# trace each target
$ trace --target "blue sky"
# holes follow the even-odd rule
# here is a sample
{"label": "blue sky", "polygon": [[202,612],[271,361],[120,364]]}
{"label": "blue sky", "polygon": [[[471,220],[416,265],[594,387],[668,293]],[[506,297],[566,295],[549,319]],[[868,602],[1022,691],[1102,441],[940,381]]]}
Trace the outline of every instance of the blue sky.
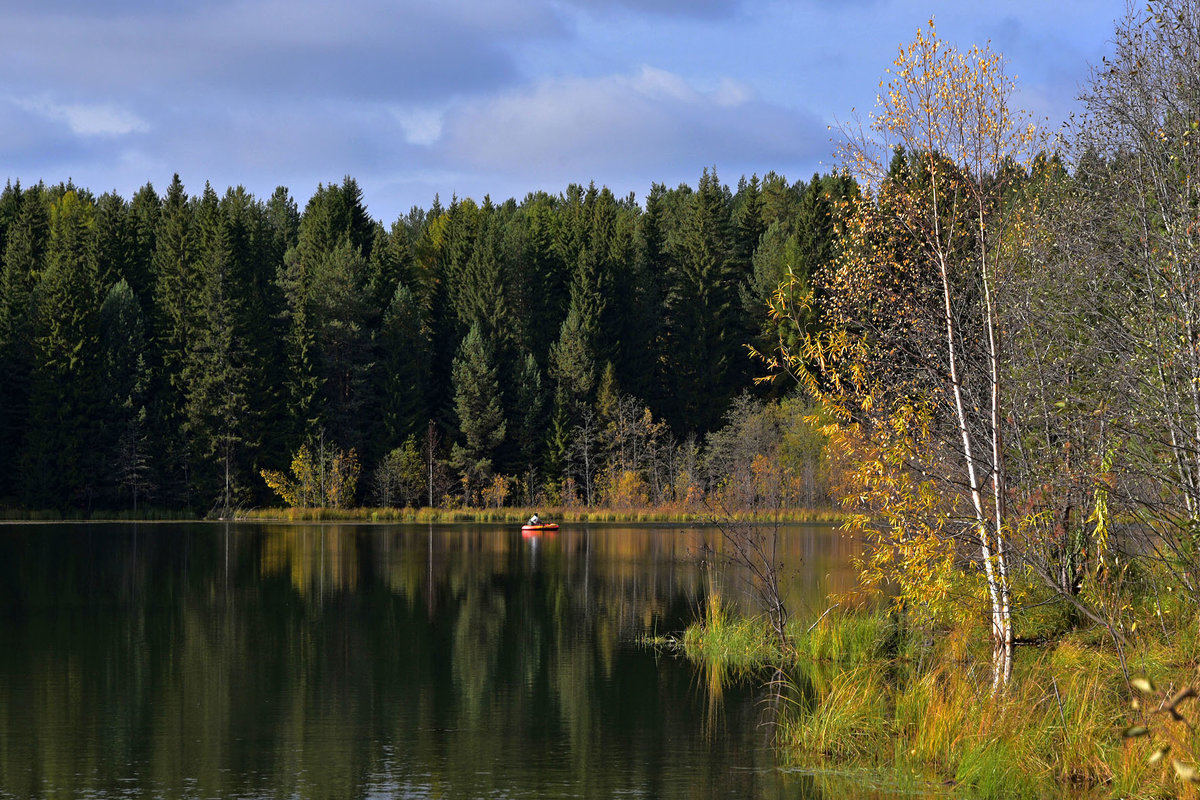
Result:
{"label": "blue sky", "polygon": [[834,166],[831,126],[873,106],[880,79],[901,45],[934,15],[940,37],[961,46],[991,41],[1019,80],[1019,103],[1055,128],[1075,109],[1078,90],[1105,52],[1126,0],[1077,0],[997,2],[874,0],[288,0],[41,0],[35,3],[0,0],[5,43],[0,55],[0,161],[9,180],[58,182],[70,178],[98,193],[114,189],[127,197],[148,181],[162,191],[176,171],[194,194],[209,180],[220,191],[238,183],[265,199],[278,184],[287,186],[302,207],[318,183],[356,177],[372,215],[388,224],[415,204],[428,207],[435,193],[500,200],[591,181],[643,198],[653,182],[695,184],[703,168],[715,166],[724,182],[771,169],[794,180]]}

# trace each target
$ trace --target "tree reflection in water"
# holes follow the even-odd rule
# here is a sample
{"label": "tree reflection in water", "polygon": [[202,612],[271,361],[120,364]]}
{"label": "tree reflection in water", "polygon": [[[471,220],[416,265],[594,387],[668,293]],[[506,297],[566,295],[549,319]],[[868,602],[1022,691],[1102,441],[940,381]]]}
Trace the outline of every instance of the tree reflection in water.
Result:
{"label": "tree reflection in water", "polygon": [[[507,526],[91,524],[0,526],[0,588],[7,611],[0,628],[0,795],[224,797],[236,796],[361,797],[366,795],[509,796],[807,797],[804,782],[776,772],[755,684],[696,674],[692,665],[638,645],[641,635],[681,630],[705,601],[705,578],[694,558],[704,532],[663,526],[569,526],[533,545]],[[828,529],[797,528],[793,537],[811,573],[789,589],[800,604],[851,578],[848,545]]]}

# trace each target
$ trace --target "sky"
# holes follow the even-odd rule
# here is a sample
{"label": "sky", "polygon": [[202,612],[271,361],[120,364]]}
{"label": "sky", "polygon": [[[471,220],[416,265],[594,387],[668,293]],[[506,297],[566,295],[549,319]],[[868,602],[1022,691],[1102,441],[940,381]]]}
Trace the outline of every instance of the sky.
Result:
{"label": "sky", "polygon": [[302,208],[317,186],[355,177],[372,216],[388,225],[415,205],[428,208],[435,196],[503,199],[593,182],[642,200],[653,183],[695,185],[703,169],[715,168],[722,181],[734,186],[740,176],[774,171],[793,181],[835,168],[835,128],[873,107],[881,79],[899,50],[933,16],[939,37],[960,47],[988,43],[1005,56],[1018,85],[1017,103],[1056,130],[1076,108],[1079,91],[1106,52],[1126,0],[997,0],[989,4],[949,0],[329,0],[0,0],[0,163],[9,181],[58,183],[69,179],[97,194],[114,190],[127,198],[149,181],[162,193],[176,172],[190,193],[241,185],[264,200],[283,184]]}

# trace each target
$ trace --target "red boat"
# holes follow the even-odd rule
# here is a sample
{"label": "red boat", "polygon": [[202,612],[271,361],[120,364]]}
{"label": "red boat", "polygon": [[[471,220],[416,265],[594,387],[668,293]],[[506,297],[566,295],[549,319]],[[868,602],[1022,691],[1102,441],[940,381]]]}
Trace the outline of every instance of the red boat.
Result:
{"label": "red boat", "polygon": [[559,527],[557,523],[540,523],[535,525],[527,524],[522,526],[522,533],[526,536],[544,532],[557,531]]}

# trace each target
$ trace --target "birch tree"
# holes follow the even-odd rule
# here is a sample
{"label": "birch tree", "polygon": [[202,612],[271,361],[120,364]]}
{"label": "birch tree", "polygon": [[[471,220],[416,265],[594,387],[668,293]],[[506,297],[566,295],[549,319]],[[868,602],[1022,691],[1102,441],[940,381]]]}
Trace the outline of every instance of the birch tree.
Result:
{"label": "birch tree", "polygon": [[[817,274],[817,285],[824,294],[822,330],[808,330],[775,362],[794,371],[830,413],[848,481],[844,488],[879,546],[867,567],[899,581],[909,603],[937,604],[962,591],[952,573],[970,547],[979,568],[991,629],[994,692],[1006,686],[1012,669],[1012,579],[1006,537],[1009,531],[1003,433],[1007,408],[1001,362],[1004,343],[995,293],[1007,270],[1007,243],[1017,221],[1004,201],[1007,177],[1032,150],[1036,131],[1009,105],[1014,89],[1000,56],[984,46],[959,51],[938,39],[932,21],[899,54],[884,80],[874,114],[843,128],[842,164],[860,183],[861,195],[847,201],[838,257]],[[813,293],[785,282],[774,300],[776,316],[807,326]]]}

